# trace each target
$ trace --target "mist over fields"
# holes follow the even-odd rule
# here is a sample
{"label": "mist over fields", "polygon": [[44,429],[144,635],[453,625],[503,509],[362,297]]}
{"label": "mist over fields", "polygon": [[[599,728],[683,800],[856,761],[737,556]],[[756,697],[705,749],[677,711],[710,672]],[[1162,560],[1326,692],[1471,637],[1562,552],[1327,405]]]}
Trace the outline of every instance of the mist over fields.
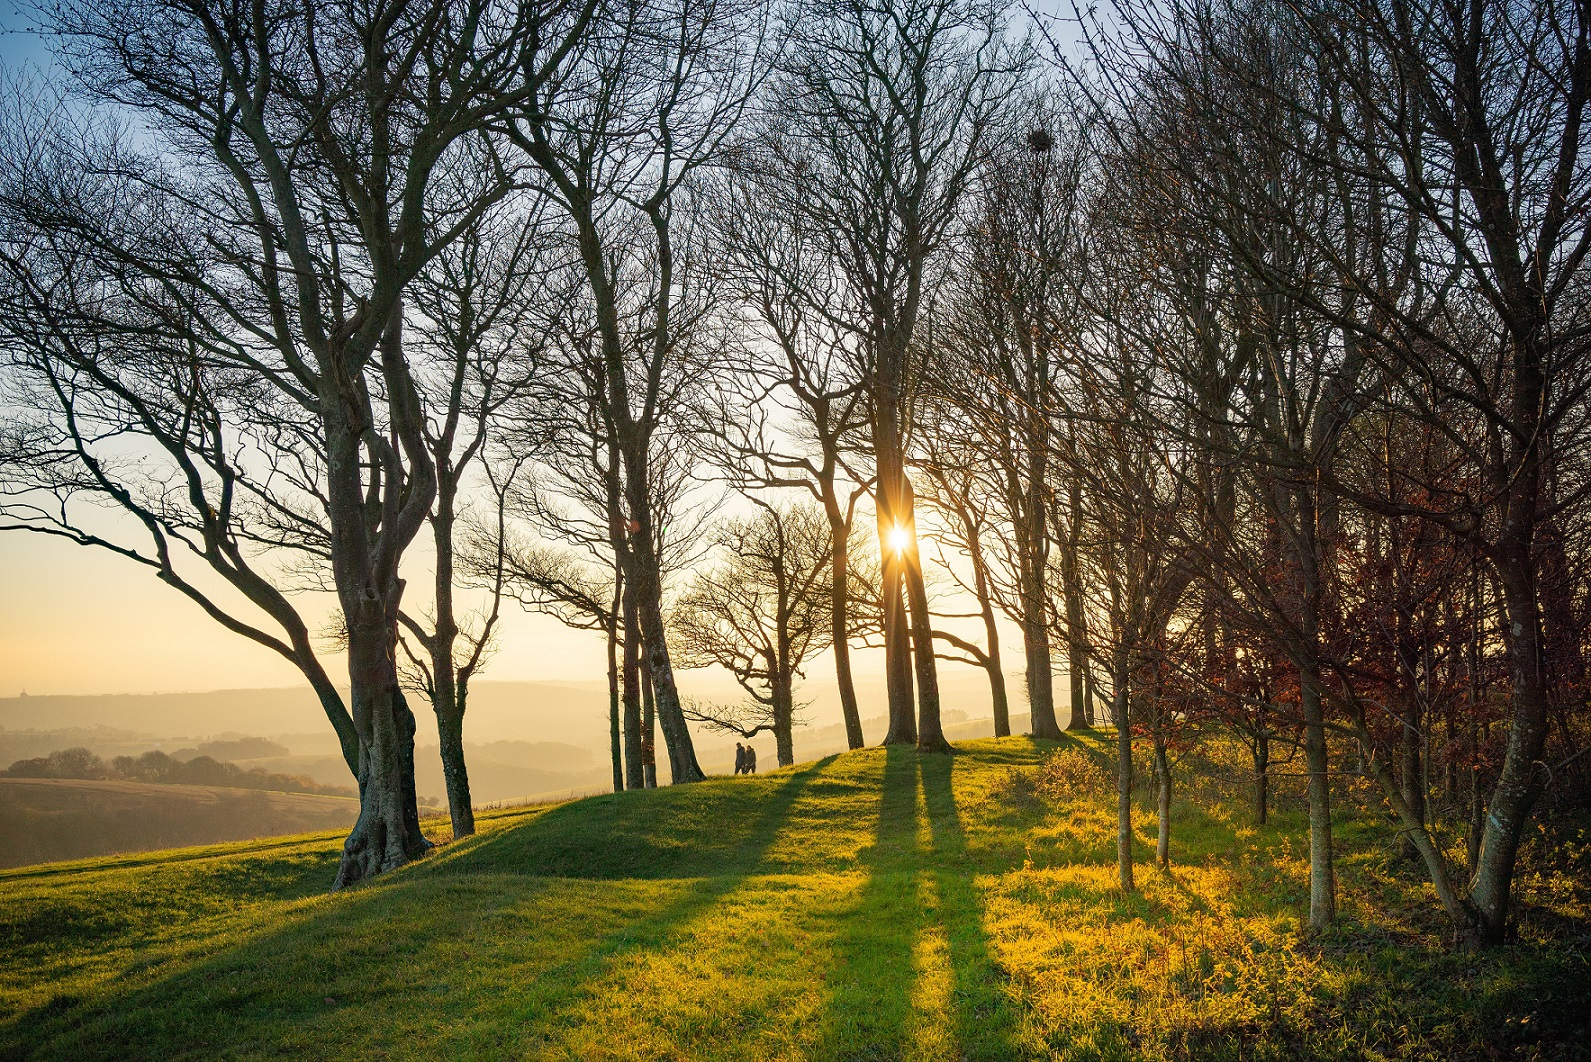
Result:
{"label": "mist over fields", "polygon": [[[0,768],[69,748],[85,748],[105,761],[157,750],[181,761],[203,756],[272,774],[302,777],[323,785],[351,787],[353,783],[320,707],[307,687],[174,693],[0,697]],[[124,781],[0,778],[0,867],[346,827],[357,815],[357,802],[341,797]],[[473,686],[464,732],[476,805],[510,804],[603,792],[611,788],[606,687],[603,683],[481,682]],[[943,676],[947,731],[954,740],[992,734],[987,680],[981,672],[947,669]],[[837,699],[825,684],[815,683],[805,726],[794,733],[800,759],[818,758],[846,748]],[[417,696],[416,785],[421,802],[446,805],[434,716]],[[702,767],[712,774],[732,769],[735,737],[695,727]],[[737,697],[731,683],[709,672],[684,673],[681,685],[695,697],[726,700]],[[864,703],[883,703],[882,681],[859,681]],[[755,740],[761,763],[773,766],[773,739],[764,733]],[[881,716],[863,722],[870,743],[882,738],[886,720]],[[1024,715],[1012,717],[1013,728],[1027,727]]]}

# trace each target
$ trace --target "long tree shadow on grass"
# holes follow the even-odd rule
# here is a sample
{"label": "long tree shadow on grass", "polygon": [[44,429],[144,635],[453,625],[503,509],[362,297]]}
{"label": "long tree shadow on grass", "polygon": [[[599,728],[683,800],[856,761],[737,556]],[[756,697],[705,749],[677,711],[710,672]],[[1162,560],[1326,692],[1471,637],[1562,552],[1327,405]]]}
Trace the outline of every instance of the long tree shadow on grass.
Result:
{"label": "long tree shadow on grass", "polygon": [[[513,1019],[546,1027],[587,1004],[598,1003],[603,978],[625,959],[643,953],[664,951],[681,942],[675,939],[686,925],[738,888],[752,873],[769,869],[763,865],[792,809],[811,783],[819,779],[837,757],[831,756],[793,771],[738,783],[741,787],[756,784],[771,790],[762,795],[756,815],[750,819],[711,817],[714,806],[725,806],[736,782],[719,782],[715,798],[671,808],[673,814],[706,813],[709,817],[697,820],[695,837],[707,841],[693,859],[681,857],[674,848],[645,846],[642,855],[656,857],[667,866],[696,869],[701,876],[686,883],[686,893],[662,911],[608,933],[576,963],[548,973],[548,980],[559,986],[534,1005],[518,1008]],[[555,820],[543,836],[530,836],[523,847],[484,853],[492,863],[526,854],[543,867],[581,850],[570,846],[564,824]],[[650,873],[644,866],[622,877],[640,880],[664,876]],[[699,798],[709,787],[696,786],[668,790]],[[633,844],[645,835],[620,832],[632,845],[625,851],[634,856]],[[599,866],[612,866],[607,859]]]}
{"label": "long tree shadow on grass", "polygon": [[953,982],[954,1020],[962,1057],[1000,1059],[1020,1057],[1016,1042],[1022,1026],[1021,1008],[1007,989],[1007,979],[990,954],[990,944],[983,926],[983,908],[971,867],[965,861],[966,838],[955,799],[952,777],[955,766],[954,757],[936,755],[919,757],[919,768],[932,839],[933,875],[937,890],[938,916],[946,931]]}
{"label": "long tree shadow on grass", "polygon": [[809,786],[819,782],[836,757],[831,756],[791,771],[744,779],[715,779],[687,786],[671,786],[648,791],[606,794],[553,808],[520,825],[503,829],[464,843],[458,851],[424,865],[426,873],[522,873],[561,877],[605,879],[644,879],[697,877],[751,873],[764,864],[778,833]]}
{"label": "long tree shadow on grass", "polygon": [[903,1056],[912,1016],[912,993],[916,977],[913,965],[913,947],[921,916],[917,880],[921,854],[918,846],[916,750],[893,746],[885,748],[874,843],[859,855],[865,874],[855,904],[838,913],[839,929],[833,945],[835,963],[830,1004],[823,1039],[813,1057],[851,1060],[897,1058]]}
{"label": "long tree shadow on grass", "polygon": [[[1003,979],[990,955],[973,874],[977,860],[968,859],[966,838],[952,791],[952,756],[921,756],[912,748],[891,747],[885,750],[875,843],[860,856],[866,876],[853,903],[837,916],[842,920],[834,943],[835,971],[826,1034],[813,1057],[847,1059],[899,1058],[919,1049],[955,1057],[1001,1059],[1022,1057],[1014,1035],[1022,1021],[1018,1003],[1005,991]],[[918,795],[921,790],[929,827],[928,845],[919,836]]]}
{"label": "long tree shadow on grass", "polygon": [[[601,837],[582,839],[569,821],[543,825],[563,807],[489,837],[454,857],[420,865],[356,890],[241,929],[217,951],[166,971],[154,981],[105,984],[78,998],[60,996],[0,1024],[0,1058],[165,1058],[257,1052],[313,1055],[368,1054],[433,1045],[440,1053],[494,1051],[507,1028],[522,1034],[527,1023],[544,1021],[585,1001],[589,987],[626,955],[666,947],[673,931],[735,888],[760,862],[805,786],[828,766],[822,761],[798,771],[757,781],[765,789],[755,814],[733,824],[697,820],[695,826],[710,843],[694,859],[633,843],[596,856]],[[547,872],[573,863],[613,882],[600,890]],[[714,807],[710,794],[688,794],[673,813]],[[649,857],[656,863],[625,866],[623,859]],[[579,853],[592,853],[594,866],[577,862]],[[693,872],[668,882],[668,870]]]}

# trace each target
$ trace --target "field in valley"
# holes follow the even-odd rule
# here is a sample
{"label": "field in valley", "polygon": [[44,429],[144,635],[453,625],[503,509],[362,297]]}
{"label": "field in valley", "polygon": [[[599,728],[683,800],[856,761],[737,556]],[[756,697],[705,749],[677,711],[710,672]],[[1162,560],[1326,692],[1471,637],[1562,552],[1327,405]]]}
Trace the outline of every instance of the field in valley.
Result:
{"label": "field in valley", "polygon": [[357,799],[220,787],[61,779],[0,778],[0,867],[17,867],[44,862],[244,840],[351,827],[358,814]]}

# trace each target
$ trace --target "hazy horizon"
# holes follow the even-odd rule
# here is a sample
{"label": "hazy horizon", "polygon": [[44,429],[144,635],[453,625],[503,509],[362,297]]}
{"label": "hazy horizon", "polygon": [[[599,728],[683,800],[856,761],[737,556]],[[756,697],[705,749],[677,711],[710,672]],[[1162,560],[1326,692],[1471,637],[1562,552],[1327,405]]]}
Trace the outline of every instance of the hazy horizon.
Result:
{"label": "hazy horizon", "polygon": [[[305,687],[299,670],[271,651],[221,627],[181,594],[158,581],[151,572],[105,551],[39,535],[0,534],[0,696],[77,696],[170,694]],[[496,651],[480,673],[477,682],[606,683],[605,641],[598,632],[569,629],[555,619],[505,604]],[[294,597],[314,631],[324,626],[333,608],[330,594],[301,594]],[[882,651],[852,648],[857,682],[883,681]],[[834,684],[831,657],[827,652],[806,667],[808,697]],[[1001,620],[1001,636],[1008,663],[1020,667],[1020,635],[1014,624]],[[345,666],[338,652],[321,653],[333,681],[344,681]],[[941,659],[942,672],[982,675],[981,669]],[[1013,710],[1025,705],[1020,684],[1010,685]],[[425,595],[416,571],[408,574],[417,600]],[[703,675],[704,671],[681,671],[683,681]]]}

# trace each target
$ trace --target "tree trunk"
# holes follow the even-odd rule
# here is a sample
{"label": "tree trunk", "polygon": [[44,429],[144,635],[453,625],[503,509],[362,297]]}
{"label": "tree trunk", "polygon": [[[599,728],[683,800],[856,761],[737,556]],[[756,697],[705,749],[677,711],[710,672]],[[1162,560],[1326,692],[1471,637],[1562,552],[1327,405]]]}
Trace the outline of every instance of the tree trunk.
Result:
{"label": "tree trunk", "polygon": [[655,751],[656,745],[656,702],[649,673],[643,672],[641,685],[643,712],[641,757],[643,786],[648,789],[657,789],[657,777]]}
{"label": "tree trunk", "polygon": [[830,522],[832,561],[831,584],[831,634],[837,681],[848,746],[852,750],[865,747],[857,697],[854,686],[849,651],[849,566],[848,555],[849,525],[838,513],[837,499],[826,499]]}
{"label": "tree trunk", "polygon": [[1081,678],[1084,695],[1085,718],[1090,727],[1097,725],[1096,707],[1100,699],[1093,667],[1092,656],[1085,642],[1082,647]]}
{"label": "tree trunk", "polygon": [[637,581],[637,599],[647,674],[651,684],[657,721],[662,732],[669,759],[672,784],[685,784],[706,778],[697,760],[692,740],[679,698],[666,641],[666,630],[661,609],[661,584],[650,540],[645,538],[631,553],[640,577]]}
{"label": "tree trunk", "polygon": [[346,633],[352,719],[359,738],[360,815],[346,840],[333,888],[351,885],[419,857],[431,846],[419,829],[413,753],[414,717],[401,693],[395,655],[403,584],[397,569],[403,550],[421,530],[436,498],[437,475],[421,431],[422,416],[402,354],[402,304],[393,305],[378,346],[395,437],[408,461],[407,480],[398,474],[403,462],[394,455],[386,463],[396,476],[382,482],[383,517],[379,530],[371,527],[362,453],[367,421],[364,395],[345,389],[352,372],[345,362],[325,376],[318,404],[327,446],[325,471],[332,568]]}
{"label": "tree trunk", "polygon": [[364,716],[366,724],[361,743],[361,805],[359,817],[345,844],[333,888],[339,889],[400,866],[412,859],[402,788],[402,758],[393,703],[396,687],[386,689],[354,692],[355,716]]}
{"label": "tree trunk", "polygon": [[[431,846],[420,831],[413,782],[413,717],[400,690],[393,654],[393,628],[379,618],[357,617],[348,622],[348,649],[353,717],[360,736],[361,808],[359,817],[345,844],[333,888],[339,889],[400,866],[422,855]],[[372,603],[369,612],[384,613],[379,603]]]}
{"label": "tree trunk", "polygon": [[1000,649],[999,630],[986,567],[982,552],[980,532],[968,521],[968,544],[972,552],[975,591],[979,602],[980,614],[984,626],[987,650],[983,655],[982,664],[989,678],[995,737],[1010,737],[1009,703]]}
{"label": "tree trunk", "polygon": [[937,662],[934,651],[932,625],[920,561],[915,553],[905,567],[904,577],[911,614],[912,644],[918,690],[918,730],[917,747],[924,752],[947,753],[953,751],[943,733],[937,677]]}
{"label": "tree trunk", "polygon": [[777,761],[780,767],[788,767],[794,765],[793,744],[793,676],[775,676],[775,683],[772,690],[774,723],[773,731],[775,736]]}
{"label": "tree trunk", "polygon": [[1517,540],[1504,542],[1497,551],[1496,563],[1507,622],[1506,648],[1513,669],[1512,711],[1504,760],[1485,816],[1470,898],[1479,915],[1481,940],[1489,945],[1503,942],[1507,936],[1512,884],[1520,841],[1540,791],[1539,762],[1548,731],[1547,697],[1542,674],[1542,621],[1535,583],[1531,543],[1526,533]]}
{"label": "tree trunk", "polygon": [[[1054,686],[1048,625],[1041,615],[1036,625],[1030,616],[1025,616],[1022,626],[1025,664],[1024,675],[1030,710],[1030,731],[1038,737],[1041,729],[1058,731],[1054,705]],[[1073,719],[1077,717],[1081,697],[1073,694]]]}
{"label": "tree trunk", "polygon": [[610,432],[607,442],[607,465],[601,470],[606,499],[609,545],[613,559],[613,588],[607,620],[610,712],[610,737],[615,792],[642,787],[641,744],[636,692],[640,662],[635,648],[639,644],[638,626],[625,574],[626,541],[621,477],[622,455],[615,432]]}
{"label": "tree trunk", "polygon": [[[1423,828],[1427,820],[1425,776],[1422,752],[1422,721],[1417,689],[1410,680],[1400,724],[1400,778],[1402,799],[1417,823]],[[1416,857],[1420,854],[1413,837],[1405,831],[1404,840],[1406,854]]]}
{"label": "tree trunk", "polygon": [[1040,527],[1037,535],[1038,543],[1028,542],[1022,544],[1027,555],[1022,558],[1021,589],[1022,628],[1025,664],[1025,681],[1030,711],[1030,729],[1036,736],[1059,737],[1059,729],[1056,721],[1047,604],[1042,570],[1045,560],[1042,548],[1044,530]]}
{"label": "tree trunk", "polygon": [[438,713],[439,742],[454,839],[468,837],[476,831],[462,739],[463,711]]}
{"label": "tree trunk", "polygon": [[1122,891],[1129,892],[1135,889],[1132,848],[1132,789],[1133,773],[1132,750],[1129,710],[1129,675],[1127,653],[1118,649],[1115,661],[1115,687],[1112,707],[1117,733],[1118,773],[1118,828],[1117,832],[1119,883]]}
{"label": "tree trunk", "polygon": [[1038,406],[1047,398],[1047,359],[1024,334],[1022,346],[1026,360],[1038,370],[1033,374],[1039,378],[1038,402],[1028,402],[1023,416],[1027,461],[1020,497],[1020,517],[1015,522],[1020,560],[1018,571],[1025,668],[1025,681],[1030,710],[1030,730],[1038,734],[1041,724],[1047,732],[1055,722],[1055,698],[1051,656],[1047,575],[1050,544],[1046,502],[1050,489],[1048,470],[1050,431],[1048,415]]}
{"label": "tree trunk", "polygon": [[[1068,729],[1086,728],[1093,725],[1093,697],[1082,586],[1078,557],[1080,530],[1081,487],[1074,478],[1068,485],[1070,517],[1066,538],[1062,545],[1061,569],[1066,617],[1070,714]],[[1052,702],[1047,724],[1057,728],[1056,734],[1040,734],[1037,714],[1032,728],[1036,736],[1060,736],[1054,715]]]}
{"label": "tree trunk", "polygon": [[617,620],[621,604],[617,584],[606,630],[607,670],[609,699],[610,747],[613,788],[615,792],[623,791],[625,787],[625,769],[621,731],[621,696]]}
{"label": "tree trunk", "polygon": [[911,627],[906,608],[908,555],[915,550],[916,542],[910,536],[902,549],[896,537],[915,531],[908,524],[900,417],[905,352],[887,331],[878,340],[875,389],[873,397],[873,437],[876,466],[875,509],[881,562],[883,625],[890,724],[885,745],[916,743],[918,736],[916,710],[913,698]]}
{"label": "tree trunk", "polygon": [[917,744],[920,750],[930,752],[951,752],[951,747],[943,735],[932,618],[927,599],[914,512],[914,491],[903,470],[899,476],[901,506],[896,518],[906,530],[909,544],[902,562],[902,577],[910,614],[911,644],[918,703]]}
{"label": "tree trunk", "polygon": [[1308,774],[1310,857],[1310,904],[1309,923],[1312,931],[1324,930],[1335,918],[1335,889],[1328,750],[1326,744],[1318,669],[1312,662],[1301,668],[1301,691],[1306,767]]}
{"label": "tree trunk", "polygon": [[430,850],[432,843],[424,836],[419,824],[417,791],[415,779],[415,738],[417,727],[416,718],[399,686],[396,703],[400,754],[402,758],[402,797],[410,846],[415,858]]}
{"label": "tree trunk", "polygon": [[1157,863],[1162,869],[1169,868],[1170,817],[1172,785],[1166,744],[1162,736],[1156,735],[1154,742],[1154,764],[1157,786],[1157,811],[1158,825],[1157,848]]}
{"label": "tree trunk", "polygon": [[1005,677],[1002,670],[997,653],[987,661],[984,666],[990,682],[994,719],[994,737],[1009,737],[1011,732],[1009,718],[1009,704]]}
{"label": "tree trunk", "polygon": [[445,460],[437,459],[438,496],[432,522],[435,554],[434,575],[435,622],[430,648],[432,679],[432,707],[437,720],[440,750],[454,839],[471,836],[476,831],[462,736],[467,693],[453,662],[458,633],[453,600],[453,535],[457,474]]}
{"label": "tree trunk", "polygon": [[622,675],[623,723],[626,767],[625,782],[627,789],[645,788],[644,764],[648,761],[643,749],[645,738],[642,717],[641,637],[637,607],[631,581],[625,580],[622,594],[624,630],[622,650],[623,667]]}
{"label": "tree trunk", "polygon": [[[916,744],[917,735],[909,638],[902,592],[901,562],[897,558],[884,560],[882,567],[883,597],[882,601],[889,727],[883,745]],[[888,558],[888,533],[881,524],[882,541]]]}
{"label": "tree trunk", "polygon": [[1256,826],[1266,825],[1268,821],[1268,800],[1269,778],[1268,772],[1270,757],[1268,732],[1262,730],[1255,734],[1253,747],[1254,779],[1253,820]]}
{"label": "tree trunk", "polygon": [[1321,543],[1319,532],[1320,516],[1312,486],[1295,486],[1279,498],[1281,511],[1293,513],[1297,529],[1290,541],[1297,578],[1298,624],[1302,645],[1294,650],[1299,675],[1308,789],[1310,852],[1310,931],[1323,931],[1335,919],[1335,881],[1332,827],[1329,752],[1326,739],[1319,661]]}

